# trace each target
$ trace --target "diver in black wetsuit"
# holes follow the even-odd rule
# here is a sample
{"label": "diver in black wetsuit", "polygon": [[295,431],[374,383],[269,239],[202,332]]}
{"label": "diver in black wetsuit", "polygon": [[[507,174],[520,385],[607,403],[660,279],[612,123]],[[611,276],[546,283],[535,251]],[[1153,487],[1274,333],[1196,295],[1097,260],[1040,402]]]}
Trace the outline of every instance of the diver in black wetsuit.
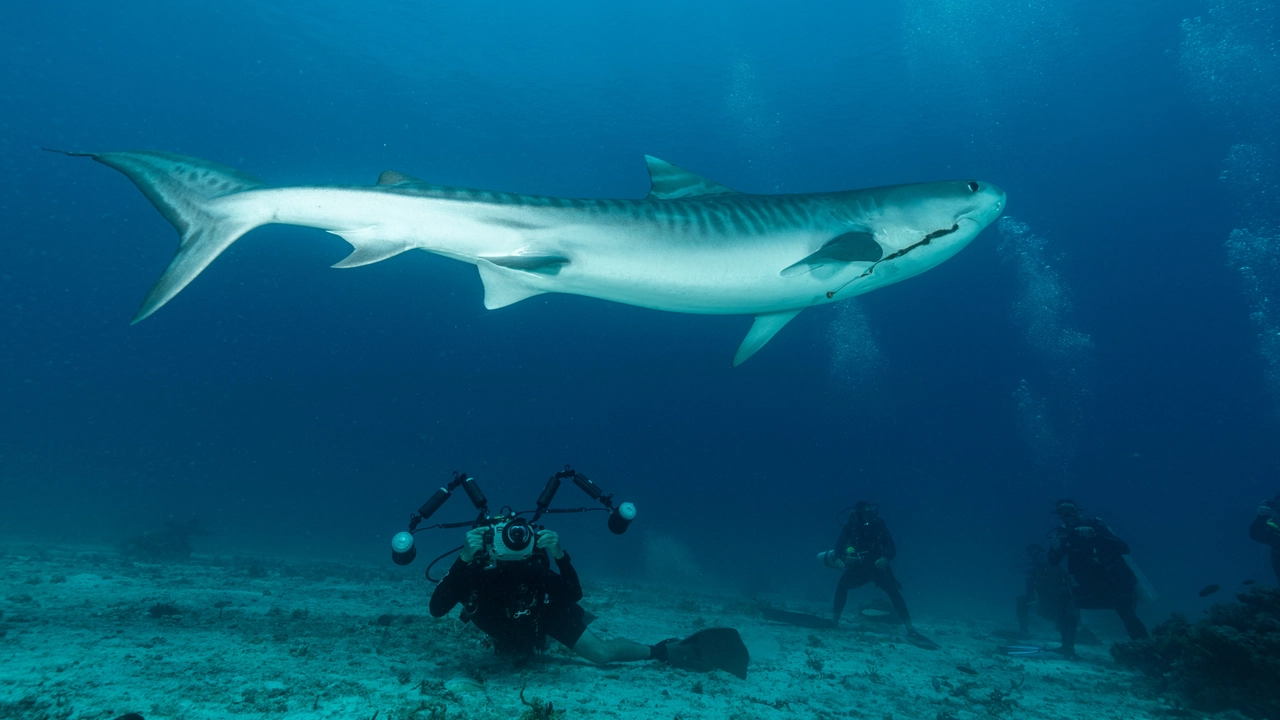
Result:
{"label": "diver in black wetsuit", "polygon": [[[486,547],[486,536],[493,533],[486,527],[477,527],[467,532],[465,545],[447,574],[435,589],[430,602],[431,616],[442,617],[459,604],[463,605],[461,620],[472,622],[493,640],[495,652],[526,658],[543,649],[547,637],[552,637],[592,662],[638,661],[653,659],[666,660],[665,644],[650,646],[624,639],[602,640],[588,629],[584,610],[578,603],[583,595],[579,579],[555,532],[543,530],[536,533],[536,551],[520,560],[489,560],[496,555],[491,544]],[[549,558],[554,558],[558,573],[551,570]]]}
{"label": "diver in black wetsuit", "polygon": [[[591,620],[578,602],[583,596],[581,583],[556,533],[534,524],[544,514],[587,511],[591,508],[554,509],[550,507],[562,480],[568,479],[609,511],[608,529],[621,536],[635,517],[635,506],[628,502],[617,504],[587,477],[567,466],[548,480],[536,503],[537,511],[516,511],[506,506],[496,515],[489,515],[488,501],[473,477],[456,471],[450,484],[441,488],[410,517],[408,529],[392,537],[392,560],[399,565],[411,564],[417,553],[413,536],[421,522],[440,509],[456,489],[462,488],[480,514],[474,521],[436,524],[422,529],[471,527],[455,561],[430,598],[430,613],[441,618],[461,603],[460,620],[472,623],[492,639],[495,652],[523,661],[543,650],[549,636],[594,663],[657,660],[675,668],[700,672],[723,670],[745,680],[750,659],[748,650],[736,628],[707,627],[683,639],[672,638],[651,646],[624,639],[602,640],[587,628]],[[435,560],[448,558],[453,549]],[[521,516],[531,512],[532,521]],[[550,568],[554,559],[558,573]]]}
{"label": "diver in black wetsuit", "polygon": [[1269,546],[1271,550],[1270,557],[1273,570],[1280,582],[1280,492],[1271,500],[1265,501],[1258,506],[1256,516],[1249,529],[1249,535],[1251,539]]}
{"label": "diver in black wetsuit", "polygon": [[1063,589],[1069,585],[1069,575],[1057,565],[1048,562],[1046,549],[1038,544],[1032,544],[1026,549],[1031,562],[1027,569],[1025,594],[1017,598],[1016,607],[1020,636],[1030,637],[1029,620],[1030,612],[1033,606],[1038,615],[1046,619],[1053,620],[1060,631],[1059,616],[1059,603]]}
{"label": "diver in black wetsuit", "polygon": [[844,569],[835,592],[832,625],[838,625],[847,600],[848,591],[872,581],[887,594],[895,610],[907,629],[908,636],[913,642],[933,644],[913,628],[905,601],[900,590],[901,586],[894,576],[890,563],[896,557],[896,547],[884,520],[878,516],[878,506],[859,500],[837,539],[834,550],[826,555],[829,565]]}
{"label": "diver in black wetsuit", "polygon": [[1061,654],[1073,657],[1081,609],[1114,609],[1122,620],[1131,639],[1147,638],[1149,632],[1136,614],[1137,594],[1137,577],[1122,557],[1130,552],[1128,545],[1114,534],[1107,525],[1097,518],[1085,518],[1075,501],[1064,499],[1057,502],[1054,511],[1063,522],[1055,531],[1047,562],[1056,566],[1065,558],[1074,586],[1066,586],[1060,591],[1058,623],[1062,636]]}

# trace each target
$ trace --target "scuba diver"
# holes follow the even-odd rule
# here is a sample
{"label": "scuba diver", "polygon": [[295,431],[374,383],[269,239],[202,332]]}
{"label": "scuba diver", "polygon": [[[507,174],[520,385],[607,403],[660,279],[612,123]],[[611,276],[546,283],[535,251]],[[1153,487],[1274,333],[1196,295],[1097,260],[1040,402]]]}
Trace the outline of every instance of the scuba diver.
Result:
{"label": "scuba diver", "polygon": [[1265,501],[1258,506],[1256,516],[1249,529],[1249,535],[1252,540],[1268,545],[1271,549],[1270,557],[1273,570],[1280,582],[1280,492],[1272,500]]}
{"label": "scuba diver", "polygon": [[703,672],[721,669],[745,679],[749,653],[736,629],[711,627],[682,640],[668,639],[651,646],[621,638],[603,640],[587,627],[594,618],[578,604],[584,593],[568,553],[562,548],[558,534],[535,523],[543,514],[584,512],[595,508],[552,509],[548,508],[562,479],[569,478],[610,513],[608,525],[613,534],[623,534],[636,514],[631,502],[614,506],[611,499],[585,476],[567,467],[549,480],[534,510],[517,512],[505,507],[496,516],[489,516],[485,496],[467,473],[457,473],[449,487],[441,488],[410,520],[410,531],[397,534],[393,541],[393,561],[404,566],[417,554],[412,542],[418,524],[437,510],[457,487],[462,486],[480,514],[474,521],[442,524],[421,529],[469,527],[463,545],[438,557],[427,569],[428,580],[433,564],[458,550],[458,557],[436,587],[430,601],[430,613],[438,619],[461,604],[460,620],[473,624],[490,638],[495,652],[523,662],[545,649],[546,638],[553,638],[587,660],[598,663],[656,660],[677,668]]}
{"label": "scuba diver", "polygon": [[878,506],[864,500],[857,502],[852,513],[843,527],[833,550],[821,553],[820,557],[827,566],[843,570],[835,592],[832,625],[838,625],[847,600],[848,591],[871,582],[884,591],[890,600],[894,609],[906,628],[908,640],[919,647],[937,650],[938,646],[913,627],[905,601],[900,590],[901,586],[894,575],[890,563],[896,557],[896,547],[884,520],[878,516]]}
{"label": "scuba diver", "polygon": [[[1033,542],[1026,549],[1029,561],[1019,566],[1027,569],[1025,580],[1025,594],[1016,598],[1016,611],[1019,627],[1017,632],[995,631],[996,635],[1024,640],[1030,638],[1030,616],[1033,608],[1037,616],[1054,622],[1055,628],[1060,632],[1061,628],[1059,607],[1063,589],[1069,586],[1070,580],[1068,573],[1057,565],[1049,564],[1046,548]],[[1077,627],[1077,642],[1088,645],[1099,645],[1103,642],[1088,628],[1081,625]],[[1006,651],[1015,648],[1023,654],[1034,649],[1038,654],[1043,648],[1026,646],[1006,646]]]}
{"label": "scuba diver", "polygon": [[1055,512],[1063,523],[1052,532],[1053,538],[1047,558],[1049,564],[1056,566],[1065,558],[1072,584],[1063,586],[1059,593],[1058,623],[1063,645],[1054,652],[1073,659],[1081,609],[1114,609],[1122,620],[1131,639],[1142,639],[1148,637],[1148,631],[1135,612],[1138,599],[1138,578],[1123,557],[1129,553],[1129,546],[1114,534],[1107,525],[1097,518],[1084,518],[1078,504],[1068,499],[1061,499],[1055,505]]}
{"label": "scuba diver", "polygon": [[1060,632],[1059,613],[1059,602],[1063,588],[1069,585],[1069,575],[1057,565],[1048,563],[1046,548],[1034,543],[1026,548],[1031,563],[1027,566],[1025,594],[1016,598],[1016,610],[1019,626],[1019,636],[1025,638],[1030,637],[1029,621],[1031,608],[1035,608],[1038,616],[1053,621]]}

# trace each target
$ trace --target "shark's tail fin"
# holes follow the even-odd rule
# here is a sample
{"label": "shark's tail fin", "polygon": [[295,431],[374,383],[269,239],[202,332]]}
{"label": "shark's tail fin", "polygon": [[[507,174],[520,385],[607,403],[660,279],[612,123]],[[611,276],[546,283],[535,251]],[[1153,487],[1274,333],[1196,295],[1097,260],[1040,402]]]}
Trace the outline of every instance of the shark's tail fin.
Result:
{"label": "shark's tail fin", "polygon": [[265,186],[256,178],[224,166],[198,159],[170,153],[151,151],[108,153],[82,153],[53,150],[67,155],[89,157],[126,175],[178,231],[180,238],[178,250],[167,268],[150,290],[131,322],[136,323],[152,314],[176,295],[228,247],[245,233],[269,220],[247,212],[249,204],[220,202],[223,198]]}

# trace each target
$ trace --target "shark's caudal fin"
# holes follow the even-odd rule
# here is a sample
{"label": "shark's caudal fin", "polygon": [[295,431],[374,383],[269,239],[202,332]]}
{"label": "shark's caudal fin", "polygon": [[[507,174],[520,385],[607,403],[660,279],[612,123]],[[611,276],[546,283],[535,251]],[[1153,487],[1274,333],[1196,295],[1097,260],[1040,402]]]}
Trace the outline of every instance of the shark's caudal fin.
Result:
{"label": "shark's caudal fin", "polygon": [[70,156],[89,157],[126,175],[178,231],[180,238],[178,250],[167,268],[148,293],[132,322],[136,323],[149,316],[175,296],[231,244],[247,232],[265,222],[263,218],[242,216],[216,201],[221,198],[265,186],[256,178],[230,168],[206,161],[171,153],[152,151],[110,153],[82,153],[53,150]]}
{"label": "shark's caudal fin", "polygon": [[733,366],[737,366],[748,359],[769,341],[778,331],[803,310],[799,309],[756,315],[754,323],[735,354],[733,361]]}

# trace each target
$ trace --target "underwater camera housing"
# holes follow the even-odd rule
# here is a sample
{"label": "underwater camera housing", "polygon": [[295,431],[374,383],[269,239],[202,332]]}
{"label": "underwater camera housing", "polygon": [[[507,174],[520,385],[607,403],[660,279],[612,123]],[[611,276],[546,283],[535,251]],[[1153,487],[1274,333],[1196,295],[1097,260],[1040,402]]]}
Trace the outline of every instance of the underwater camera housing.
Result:
{"label": "underwater camera housing", "polygon": [[[397,533],[392,540],[392,561],[399,565],[407,565],[416,558],[414,535],[418,530],[485,527],[484,550],[491,565],[498,561],[517,561],[529,559],[538,551],[536,544],[537,532],[544,527],[535,523],[545,514],[574,513],[605,510],[609,513],[607,526],[612,533],[618,535],[624,534],[636,516],[635,504],[628,502],[614,504],[612,494],[606,494],[586,476],[567,466],[549,478],[535,504],[535,509],[516,511],[504,506],[497,515],[489,516],[487,499],[475,480],[464,472],[455,472],[452,480],[447,486],[439,488],[410,518],[408,530]],[[463,489],[479,514],[474,520],[439,524],[419,528],[419,524],[440,509],[459,486]],[[593,500],[597,501],[604,507],[549,508],[564,479],[570,479]],[[438,583],[430,574],[431,568],[439,561],[460,550],[460,546],[435,558],[427,567],[427,579]],[[527,519],[521,516],[532,515]]]}
{"label": "underwater camera housing", "polygon": [[535,548],[536,529],[523,518],[515,517],[495,524],[485,533],[485,544],[496,561],[519,561],[531,557]]}

